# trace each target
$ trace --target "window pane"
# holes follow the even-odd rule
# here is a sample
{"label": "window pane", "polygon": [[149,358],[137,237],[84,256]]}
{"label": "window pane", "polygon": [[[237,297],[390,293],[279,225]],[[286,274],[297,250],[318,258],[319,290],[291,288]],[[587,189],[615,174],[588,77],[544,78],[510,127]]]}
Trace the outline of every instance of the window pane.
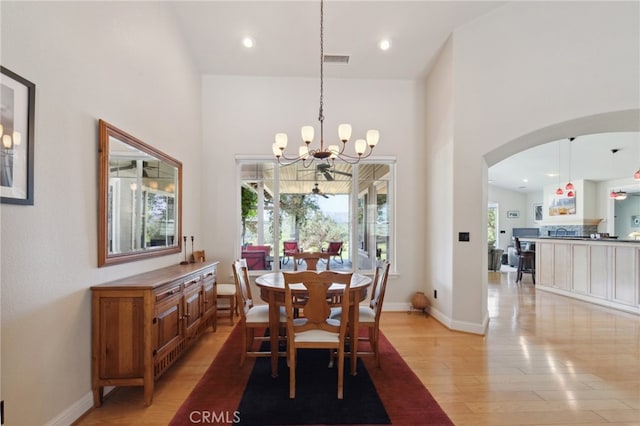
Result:
{"label": "window pane", "polygon": [[[239,161],[241,188],[241,231],[242,257],[246,258],[250,270],[292,270],[294,265],[290,254],[295,251],[326,251],[331,253],[330,270],[348,270],[371,271],[375,268],[377,258],[392,260],[391,234],[392,211],[390,201],[392,164],[366,164],[352,165],[344,163],[329,164],[315,162],[307,167],[300,163],[282,166],[269,161]],[[357,212],[355,216],[351,213],[353,197],[357,197]],[[321,260],[317,269],[325,269],[326,263]],[[358,180],[354,186],[353,178],[357,172]],[[306,265],[302,262],[297,269],[305,269]],[[356,223],[351,222],[352,217],[358,218]]]}
{"label": "window pane", "polygon": [[359,166],[358,193],[358,269],[365,270],[371,270],[375,268],[377,258],[391,260],[390,233],[389,184],[391,176],[391,166],[387,164],[364,164]]}
{"label": "window pane", "polygon": [[241,236],[242,248],[241,257],[246,259],[249,270],[273,270],[274,249],[273,226],[273,218],[274,163],[263,163],[241,164]]}
{"label": "window pane", "polygon": [[[329,250],[332,255],[330,259],[330,270],[351,270],[353,267],[348,255],[349,251],[349,218],[352,166],[347,164],[337,164],[332,167],[324,163],[313,164],[308,169],[301,163],[280,167],[280,209],[281,219],[280,236],[282,241],[296,242],[299,250],[316,252]],[[292,269],[293,265],[288,257],[283,259],[282,269]],[[326,265],[321,263],[317,268],[324,269]],[[304,263],[297,268],[305,269]]]}

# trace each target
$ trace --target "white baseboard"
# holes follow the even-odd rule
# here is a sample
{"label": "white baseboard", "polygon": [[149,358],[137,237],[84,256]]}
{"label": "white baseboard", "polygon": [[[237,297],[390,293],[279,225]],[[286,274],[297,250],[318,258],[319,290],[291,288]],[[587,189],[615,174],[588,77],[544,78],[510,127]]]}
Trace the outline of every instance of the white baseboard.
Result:
{"label": "white baseboard", "polygon": [[[81,398],[66,409],[53,419],[44,424],[47,426],[67,426],[74,423],[77,420],[93,407],[93,393],[91,390]],[[104,388],[104,395],[106,395],[116,388],[111,386]]]}

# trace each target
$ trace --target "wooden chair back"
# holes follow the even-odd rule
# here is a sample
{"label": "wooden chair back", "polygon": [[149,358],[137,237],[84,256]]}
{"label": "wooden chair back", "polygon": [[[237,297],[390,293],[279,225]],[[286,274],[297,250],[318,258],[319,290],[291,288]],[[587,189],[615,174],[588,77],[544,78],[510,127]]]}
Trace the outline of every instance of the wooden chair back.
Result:
{"label": "wooden chair back", "polygon": [[372,290],[372,294],[370,302],[370,308],[375,312],[375,322],[378,323],[381,315],[384,298],[386,291],[387,282],[390,265],[389,261],[381,261],[376,270]]}
{"label": "wooden chair back", "polygon": [[298,265],[302,259],[306,264],[306,269],[310,271],[316,271],[318,262],[321,258],[322,259],[326,260],[326,266],[325,270],[330,270],[330,254],[323,252],[299,252],[291,254],[294,259],[294,271],[298,271]]}
{"label": "wooden chair back", "polygon": [[235,261],[232,265],[236,287],[236,293],[237,305],[239,308],[240,317],[242,322],[246,322],[246,314],[253,306],[251,290],[249,283],[247,263],[243,258]]}
{"label": "wooden chair back", "polygon": [[[287,319],[288,336],[294,336],[298,333],[310,330],[321,330],[339,334],[343,339],[346,332],[347,321],[342,321],[337,325],[328,319],[331,312],[329,288],[334,284],[344,285],[344,291],[340,292],[342,309],[347,313],[349,305],[349,291],[352,273],[328,271],[317,272],[313,271],[301,271],[299,272],[284,272],[285,292],[285,307]],[[298,305],[302,299],[303,320],[294,321],[294,304]],[[299,297],[304,294],[303,298]]]}
{"label": "wooden chair back", "polygon": [[206,260],[205,255],[205,251],[203,250],[196,250],[195,252],[194,250],[191,256],[191,259],[193,263],[200,262],[205,262]]}

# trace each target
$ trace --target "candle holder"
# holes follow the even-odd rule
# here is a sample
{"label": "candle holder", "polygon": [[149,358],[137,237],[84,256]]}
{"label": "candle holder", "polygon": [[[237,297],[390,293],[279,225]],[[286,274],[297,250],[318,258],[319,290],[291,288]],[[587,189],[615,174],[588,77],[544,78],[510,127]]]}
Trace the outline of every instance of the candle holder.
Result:
{"label": "candle holder", "polygon": [[194,236],[191,236],[190,239],[191,239],[191,243],[192,253],[190,257],[190,263],[194,263],[196,262],[194,254]]}
{"label": "candle holder", "polygon": [[180,262],[180,265],[185,265],[190,263],[187,260],[187,249],[186,245],[187,237],[185,236],[183,237],[184,245],[184,261]]}

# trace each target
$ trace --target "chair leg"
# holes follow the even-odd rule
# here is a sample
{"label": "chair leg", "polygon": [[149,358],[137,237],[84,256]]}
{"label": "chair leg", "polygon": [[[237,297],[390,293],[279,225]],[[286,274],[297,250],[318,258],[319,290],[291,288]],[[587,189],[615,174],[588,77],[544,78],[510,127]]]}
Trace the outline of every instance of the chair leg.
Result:
{"label": "chair leg", "polygon": [[337,395],[338,399],[343,399],[343,385],[344,363],[344,347],[338,348],[338,386]]}
{"label": "chair leg", "polygon": [[289,395],[290,399],[295,399],[295,392],[296,382],[295,378],[296,358],[296,352],[294,348],[289,351],[289,360],[290,380],[290,384]]}

